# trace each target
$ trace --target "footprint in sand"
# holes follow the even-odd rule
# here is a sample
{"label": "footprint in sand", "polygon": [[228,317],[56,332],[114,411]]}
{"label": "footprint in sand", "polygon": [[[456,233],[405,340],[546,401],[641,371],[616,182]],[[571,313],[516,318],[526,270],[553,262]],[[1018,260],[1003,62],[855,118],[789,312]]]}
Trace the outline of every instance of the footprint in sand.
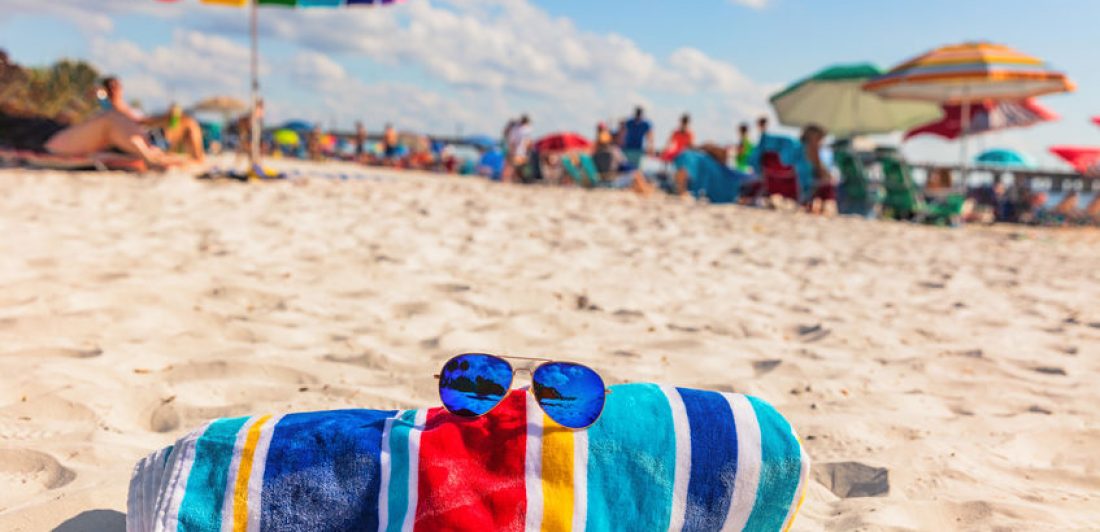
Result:
{"label": "footprint in sand", "polygon": [[168,384],[166,394],[142,410],[147,429],[156,432],[167,432],[194,425],[213,418],[251,414],[256,403],[270,403],[288,400],[296,395],[300,387],[318,384],[318,378],[310,373],[282,366],[267,364],[250,364],[222,361],[212,361],[173,366],[165,369],[163,380]]}
{"label": "footprint in sand", "polygon": [[20,400],[0,407],[0,441],[52,440],[62,438],[71,441],[89,438],[96,432],[98,419],[94,411],[84,405],[53,396],[38,398],[32,398],[26,401]]}
{"label": "footprint in sand", "polygon": [[26,359],[29,358],[70,358],[79,359],[94,358],[102,355],[103,351],[99,347],[78,348],[56,347],[45,347],[41,348],[34,348],[5,352],[0,352],[0,357],[9,357]]}
{"label": "footprint in sand", "polygon": [[73,471],[61,465],[55,458],[48,454],[27,449],[0,449],[0,494],[4,494],[0,501],[0,511],[4,511],[7,504],[15,505],[22,500],[52,489],[62,487],[75,479],[76,475]]}

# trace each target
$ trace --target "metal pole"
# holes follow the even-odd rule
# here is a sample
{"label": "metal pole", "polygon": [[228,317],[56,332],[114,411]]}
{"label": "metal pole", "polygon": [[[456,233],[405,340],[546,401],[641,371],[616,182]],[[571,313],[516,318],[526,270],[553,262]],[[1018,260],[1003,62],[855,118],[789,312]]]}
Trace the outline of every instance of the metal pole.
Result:
{"label": "metal pole", "polygon": [[259,97],[258,62],[258,0],[250,0],[250,23],[251,45],[251,96],[250,139],[249,159],[250,167],[260,163],[260,122],[257,112]]}
{"label": "metal pole", "polygon": [[965,192],[966,189],[966,183],[968,175],[968,138],[970,127],[970,102],[968,92],[970,91],[965,91],[961,107],[962,116],[961,145],[960,178],[960,184]]}

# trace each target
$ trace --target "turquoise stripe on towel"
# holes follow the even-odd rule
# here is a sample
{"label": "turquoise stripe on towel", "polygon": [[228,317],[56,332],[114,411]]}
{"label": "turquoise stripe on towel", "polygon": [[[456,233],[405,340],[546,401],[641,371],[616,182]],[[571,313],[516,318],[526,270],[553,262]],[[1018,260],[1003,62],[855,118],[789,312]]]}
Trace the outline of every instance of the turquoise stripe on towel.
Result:
{"label": "turquoise stripe on towel", "polygon": [[410,433],[415,425],[416,410],[410,410],[404,412],[392,422],[389,441],[390,461],[390,474],[388,490],[387,520],[385,531],[390,532],[400,532],[407,513],[409,504],[410,455],[409,450],[409,441]]}
{"label": "turquoise stripe on towel", "polygon": [[178,530],[182,532],[220,531],[222,522],[222,509],[227,479],[233,456],[238,433],[250,417],[223,419],[213,422],[199,438],[196,443],[194,462],[189,475],[184,497],[178,513]]}
{"label": "turquoise stripe on towel", "polygon": [[[601,418],[588,430],[588,487],[587,530],[665,530],[670,522],[676,461],[676,442],[672,414],[668,399],[658,386],[650,384],[617,387],[609,396]],[[645,430],[639,430],[639,420],[646,417]]]}
{"label": "turquoise stripe on towel", "polygon": [[750,531],[763,530],[761,531],[781,530],[798,486],[801,476],[801,452],[790,425],[772,406],[755,397],[747,396],[757,417],[761,440],[761,469],[757,493],[752,512],[744,529]]}

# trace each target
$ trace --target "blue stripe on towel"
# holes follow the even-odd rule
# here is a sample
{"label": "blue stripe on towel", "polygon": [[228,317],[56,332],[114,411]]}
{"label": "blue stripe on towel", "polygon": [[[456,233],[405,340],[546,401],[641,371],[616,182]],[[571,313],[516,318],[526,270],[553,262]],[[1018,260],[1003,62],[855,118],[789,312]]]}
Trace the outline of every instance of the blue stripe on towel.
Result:
{"label": "blue stripe on towel", "polygon": [[684,402],[690,429],[691,447],[691,472],[683,531],[721,530],[728,514],[737,469],[738,443],[729,401],[720,393],[690,389],[676,388]]}
{"label": "blue stripe on towel", "polygon": [[745,530],[781,530],[799,483],[801,472],[801,457],[799,445],[795,439],[789,423],[769,404],[755,397],[747,396],[757,417],[762,445],[761,452],[761,469],[756,499]]}
{"label": "blue stripe on towel", "polygon": [[397,411],[344,410],[286,415],[276,425],[266,457],[263,484],[261,530],[376,530],[378,526],[378,497],[380,482],[380,463],[381,437],[386,419],[392,418]]}
{"label": "blue stripe on towel", "polygon": [[[615,392],[608,395],[605,409],[599,419],[588,431],[588,485],[587,530],[615,530],[627,525],[634,530],[656,530],[668,528],[671,514],[676,456],[676,441],[671,409],[667,398],[658,386],[650,384],[616,387]],[[648,418],[644,431],[638,430],[640,415]]]}
{"label": "blue stripe on towel", "polygon": [[222,419],[211,423],[196,442],[194,462],[189,475],[185,492],[178,514],[178,530],[187,532],[220,531],[222,519],[222,510],[228,473],[232,461],[238,432],[250,417]]}
{"label": "blue stripe on towel", "polygon": [[407,513],[409,504],[409,485],[410,465],[409,442],[410,433],[415,424],[416,410],[410,410],[405,412],[392,423],[389,442],[390,456],[390,477],[389,482],[386,532],[400,532]]}

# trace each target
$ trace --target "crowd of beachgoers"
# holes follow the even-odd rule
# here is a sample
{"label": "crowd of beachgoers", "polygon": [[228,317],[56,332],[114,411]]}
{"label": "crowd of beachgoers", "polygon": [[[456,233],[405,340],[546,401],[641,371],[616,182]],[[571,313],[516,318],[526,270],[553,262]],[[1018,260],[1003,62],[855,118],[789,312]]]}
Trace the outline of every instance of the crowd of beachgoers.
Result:
{"label": "crowd of beachgoers", "polygon": [[726,203],[803,210],[819,214],[839,214],[916,221],[939,225],[956,225],[966,222],[1013,222],[1047,225],[1094,225],[1100,223],[1100,194],[1083,206],[1078,192],[1071,192],[1052,202],[1046,193],[1032,191],[1018,181],[1011,186],[998,175],[984,186],[966,188],[948,167],[933,169],[919,186],[911,168],[895,147],[859,148],[847,138],[825,143],[830,133],[818,125],[807,125],[797,139],[770,131],[768,117],[757,118],[754,129],[746,122],[738,123],[735,143],[698,142],[686,113],[663,144],[655,138],[655,128],[642,107],[616,123],[597,123],[592,139],[576,133],[557,133],[535,139],[532,118],[526,115],[509,121],[499,137],[482,136],[442,139],[401,132],[391,123],[378,135],[371,135],[360,121],[352,133],[327,132],[307,122],[291,122],[278,127],[263,126],[263,101],[237,118],[203,122],[174,104],[165,113],[147,115],[127,102],[121,81],[110,76],[101,81],[96,92],[97,111],[78,121],[0,112],[0,154],[7,153],[6,161],[64,165],[106,152],[133,158],[137,169],[183,167],[198,170],[206,167],[206,154],[233,151],[246,158],[252,145],[252,124],[260,124],[259,152],[266,158],[340,159],[371,165],[480,176],[505,183],[628,189],[645,196],[660,192],[693,197],[714,204]]}

